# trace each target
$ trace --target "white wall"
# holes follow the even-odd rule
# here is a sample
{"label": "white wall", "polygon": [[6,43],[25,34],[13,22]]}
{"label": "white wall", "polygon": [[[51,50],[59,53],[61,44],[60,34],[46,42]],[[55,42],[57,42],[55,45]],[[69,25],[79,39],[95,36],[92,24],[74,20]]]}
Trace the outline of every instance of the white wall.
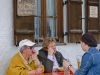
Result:
{"label": "white wall", "polygon": [[7,55],[9,54],[7,54],[11,49],[13,46],[13,14],[12,16],[13,12],[12,8],[13,8],[12,4],[12,0],[0,0],[0,75],[4,75],[5,68],[6,64],[6,62],[7,62],[9,61],[5,61],[10,57],[12,57]]}
{"label": "white wall", "polygon": [[[16,53],[17,49],[13,44],[13,3],[12,5],[13,0],[0,0],[0,75],[5,75],[5,71],[7,67],[11,57]],[[71,62],[76,69],[76,55],[83,54],[82,50],[81,49],[80,44],[66,44],[68,45],[57,46],[58,50],[62,53],[64,57],[70,59]],[[36,47],[37,52],[41,47]]]}
{"label": "white wall", "polygon": [[[0,40],[0,45],[1,49],[4,49],[4,47],[10,48],[12,44],[12,39],[13,41],[12,37],[14,37],[10,34],[13,34],[12,25],[13,27],[13,17],[12,13],[13,15],[12,8],[12,0],[0,0],[0,11],[1,9],[0,14],[0,38],[3,38],[1,39]],[[9,38],[9,42],[8,40]],[[9,35],[10,35],[10,36],[9,37]]]}

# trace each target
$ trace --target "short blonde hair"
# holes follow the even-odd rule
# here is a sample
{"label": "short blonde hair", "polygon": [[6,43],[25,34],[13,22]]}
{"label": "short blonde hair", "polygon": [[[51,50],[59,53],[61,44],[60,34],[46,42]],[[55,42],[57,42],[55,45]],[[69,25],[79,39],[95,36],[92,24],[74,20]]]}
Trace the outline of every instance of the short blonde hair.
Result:
{"label": "short blonde hair", "polygon": [[43,48],[47,49],[48,45],[52,42],[55,42],[56,44],[56,40],[53,38],[47,37],[49,38],[45,38],[43,42],[43,46],[42,44]]}

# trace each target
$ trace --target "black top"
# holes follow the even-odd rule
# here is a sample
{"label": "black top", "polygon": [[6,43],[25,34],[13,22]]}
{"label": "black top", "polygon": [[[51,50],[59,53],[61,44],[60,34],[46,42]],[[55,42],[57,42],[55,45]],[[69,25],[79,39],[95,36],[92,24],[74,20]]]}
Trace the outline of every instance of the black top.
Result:
{"label": "black top", "polygon": [[[52,72],[53,66],[53,61],[51,61],[51,60],[47,58],[48,54],[48,51],[47,51],[42,48],[42,49],[39,50],[39,56],[38,54],[40,62],[42,62],[43,66],[44,64],[44,69],[45,71],[43,72]],[[59,66],[60,67],[64,66],[63,65],[63,61],[64,57],[62,55],[59,51],[56,51],[55,56]]]}

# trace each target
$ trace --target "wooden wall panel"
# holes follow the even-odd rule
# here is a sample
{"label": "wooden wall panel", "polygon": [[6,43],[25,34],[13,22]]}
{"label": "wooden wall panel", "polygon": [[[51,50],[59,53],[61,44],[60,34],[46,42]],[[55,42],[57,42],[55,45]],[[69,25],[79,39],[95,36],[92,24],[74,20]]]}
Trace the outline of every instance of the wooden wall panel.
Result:
{"label": "wooden wall panel", "polygon": [[63,0],[56,0],[57,2],[57,33],[59,42],[64,42],[64,38],[63,27]]}
{"label": "wooden wall panel", "polygon": [[34,41],[34,16],[18,16],[17,13],[17,0],[15,0],[13,1],[14,11],[14,35],[15,45],[18,45],[19,41],[21,41],[23,39],[29,39],[33,41]]}
{"label": "wooden wall panel", "polygon": [[46,26],[46,0],[41,0],[42,4],[41,5],[42,9],[41,12],[41,16],[42,28],[42,34],[41,34],[44,39],[46,36],[46,29],[47,31]]}
{"label": "wooden wall panel", "polygon": [[[99,12],[100,6],[99,8],[100,4],[99,6],[99,0],[88,0],[87,3],[87,7],[89,8],[86,8],[87,14],[87,27],[86,25],[87,29],[87,33],[88,32],[94,33],[93,34],[98,42],[99,44],[100,42],[100,24],[99,20],[100,16],[100,10]],[[90,9],[91,5],[93,7],[97,7],[97,11],[93,10],[96,12],[97,12],[97,17],[90,17]]]}
{"label": "wooden wall panel", "polygon": [[75,43],[75,42],[79,42],[81,40],[79,38],[82,34],[82,20],[81,22],[82,14],[82,8],[81,4],[82,6],[82,1],[80,0],[72,0],[68,2],[68,42]]}

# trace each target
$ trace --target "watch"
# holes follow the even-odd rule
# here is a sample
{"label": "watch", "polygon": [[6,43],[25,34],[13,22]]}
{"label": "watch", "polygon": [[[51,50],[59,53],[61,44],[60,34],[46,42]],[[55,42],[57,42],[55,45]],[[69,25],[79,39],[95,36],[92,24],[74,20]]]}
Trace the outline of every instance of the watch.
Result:
{"label": "watch", "polygon": [[71,63],[68,67],[68,69],[72,66]]}

